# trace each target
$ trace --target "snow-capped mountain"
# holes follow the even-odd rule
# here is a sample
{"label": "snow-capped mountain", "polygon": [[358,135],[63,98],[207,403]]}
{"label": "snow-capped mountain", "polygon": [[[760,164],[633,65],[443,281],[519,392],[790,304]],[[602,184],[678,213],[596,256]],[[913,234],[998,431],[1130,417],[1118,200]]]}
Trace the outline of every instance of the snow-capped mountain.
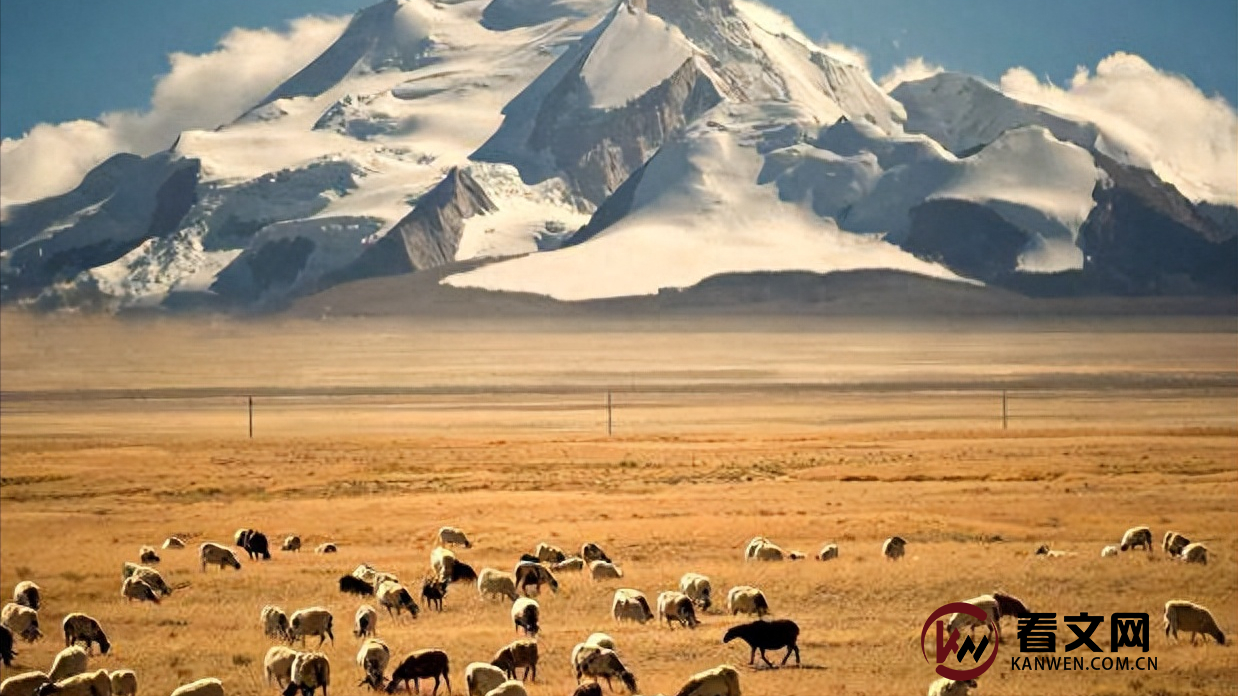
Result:
{"label": "snow-capped mountain", "polygon": [[1123,134],[1014,99],[975,77],[945,73],[882,92],[862,66],[813,43],[777,12],[746,0],[389,0],[359,11],[332,45],[233,121],[209,131],[185,131],[170,150],[146,158],[121,154],[98,166],[70,193],[6,209],[0,227],[0,278],[4,301],[48,306],[272,308],[345,282],[442,268],[445,287],[527,292],[567,301],[652,294],[737,272],[893,270],[972,285],[999,285],[1030,294],[1238,293],[1238,212],[1226,201],[1188,200],[1199,182],[1162,182],[1142,149]]}

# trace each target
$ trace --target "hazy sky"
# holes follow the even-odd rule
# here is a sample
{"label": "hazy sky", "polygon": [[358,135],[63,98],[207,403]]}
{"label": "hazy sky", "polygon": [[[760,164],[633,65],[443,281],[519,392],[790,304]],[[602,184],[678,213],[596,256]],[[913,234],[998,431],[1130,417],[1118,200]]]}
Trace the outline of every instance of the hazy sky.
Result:
{"label": "hazy sky", "polygon": [[[809,37],[856,47],[867,54],[875,78],[911,58],[997,80],[1008,68],[1021,66],[1058,84],[1068,83],[1078,64],[1094,68],[1100,59],[1117,51],[1136,53],[1161,70],[1184,74],[1206,94],[1220,94],[1232,105],[1238,102],[1238,2],[1227,0],[1168,2],[1161,0],[1039,0],[1033,3],[986,0],[774,0],[770,3],[792,16]],[[370,3],[366,0],[110,0],[103,2],[67,2],[63,0],[5,0],[0,6],[0,135],[17,138],[37,123],[96,117],[107,111],[148,109],[157,77],[169,71],[169,53],[197,54],[212,51],[222,37],[235,27],[287,29],[287,21],[309,14],[346,15]]]}

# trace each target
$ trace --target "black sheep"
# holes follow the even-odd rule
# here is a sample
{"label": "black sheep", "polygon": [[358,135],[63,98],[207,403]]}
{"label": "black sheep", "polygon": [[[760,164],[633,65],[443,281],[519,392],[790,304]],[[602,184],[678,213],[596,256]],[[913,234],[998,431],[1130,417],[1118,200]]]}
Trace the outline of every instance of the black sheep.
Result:
{"label": "black sheep", "polygon": [[477,575],[475,570],[469,565],[458,560],[452,564],[451,573],[449,582],[455,582],[464,581],[471,582],[477,580]]}
{"label": "black sheep", "polygon": [[518,563],[523,563],[527,562],[536,563],[540,563],[540,560],[537,556],[526,553],[522,554]]}
{"label": "black sheep", "polygon": [[267,537],[261,531],[252,531],[245,537],[243,547],[248,553],[250,560],[254,560],[259,556],[264,560],[270,560],[271,557]]}
{"label": "black sheep", "polygon": [[578,686],[577,689],[573,692],[572,696],[602,696],[602,690],[600,684],[595,682],[591,682],[586,684]]}
{"label": "black sheep", "polygon": [[780,664],[785,665],[793,651],[796,657],[796,664],[800,665],[800,652],[797,645],[799,626],[791,620],[781,619],[769,621],[760,620],[732,627],[724,634],[723,643],[728,643],[737,638],[742,639],[752,648],[749,665],[754,664],[756,653],[760,651],[761,658],[770,667],[775,666],[766,658],[765,650],[786,648],[787,652]]}
{"label": "black sheep", "polygon": [[10,667],[13,660],[17,654],[13,648],[13,637],[11,631],[5,626],[0,626],[0,659],[5,667]]}
{"label": "black sheep", "polygon": [[421,594],[426,607],[429,608],[433,605],[440,612],[443,610],[442,603],[443,598],[447,592],[448,587],[448,583],[444,581],[436,581],[426,578],[423,582]]}
{"label": "black sheep", "polygon": [[339,591],[348,594],[355,594],[359,596],[372,596],[374,593],[374,587],[369,583],[361,579],[351,575],[345,575],[340,577],[339,582]]}
{"label": "black sheep", "polygon": [[434,684],[432,695],[437,693],[441,678],[446,684],[449,693],[451,689],[449,675],[449,662],[447,654],[443,650],[431,649],[417,651],[410,654],[396,667],[386,688],[387,694],[394,694],[399,688],[402,682],[407,689],[409,680],[413,682],[413,688],[419,693],[419,680],[433,678]]}

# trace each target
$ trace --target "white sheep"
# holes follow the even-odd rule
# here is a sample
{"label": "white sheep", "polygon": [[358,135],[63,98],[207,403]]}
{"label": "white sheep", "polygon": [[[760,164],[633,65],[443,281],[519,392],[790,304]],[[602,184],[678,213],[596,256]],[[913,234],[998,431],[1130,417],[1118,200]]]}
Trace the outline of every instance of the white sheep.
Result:
{"label": "white sheep", "polygon": [[772,543],[765,543],[757,545],[754,555],[755,560],[762,561],[780,561],[784,560],[785,552],[779,547]]}
{"label": "white sheep", "polygon": [[58,682],[72,676],[86,672],[88,665],[88,657],[86,651],[80,646],[72,645],[60,651],[54,658],[50,669],[47,674],[50,681]]}
{"label": "white sheep", "polygon": [[688,572],[681,577],[679,585],[681,591],[695,602],[704,611],[709,610],[712,604],[712,587],[710,579],[701,573]]}
{"label": "white sheep", "polygon": [[83,672],[43,686],[36,692],[40,696],[49,696],[53,694],[60,696],[111,696],[111,682],[109,674],[103,669],[91,672]]}
{"label": "white sheep", "polygon": [[314,552],[318,554],[323,554],[338,553],[338,547],[336,543],[332,542],[324,542],[315,548]]}
{"label": "white sheep", "polygon": [[614,579],[619,579],[623,577],[623,572],[621,568],[612,563],[598,560],[589,564],[591,579],[595,581]]}
{"label": "white sheep", "polygon": [[[291,675],[291,684],[297,685],[304,696],[310,696],[320,687],[324,696],[327,694],[327,687],[330,682],[330,665],[328,657],[320,652],[302,652],[297,655],[293,661]],[[285,693],[291,690],[286,688]]]}
{"label": "white sheep", "polygon": [[479,594],[484,598],[495,596],[505,597],[512,601],[516,600],[518,596],[516,591],[514,574],[487,567],[482,569],[478,574],[477,585]]}
{"label": "white sheep", "polygon": [[437,538],[439,546],[456,545],[462,546],[470,549],[472,545],[463,531],[455,527],[445,526],[439,529]]}
{"label": "white sheep", "polygon": [[1187,563],[1196,563],[1206,565],[1208,561],[1208,550],[1202,543],[1191,543],[1181,549],[1180,557]]}
{"label": "white sheep", "polygon": [[630,693],[634,694],[638,691],[635,677],[623,664],[613,650],[599,647],[595,652],[584,658],[580,667],[581,675],[594,678],[595,683],[599,677],[606,679],[611,691],[615,691],[611,681],[612,677],[618,677]]}
{"label": "white sheep", "polygon": [[690,628],[695,628],[699,623],[696,617],[693,600],[685,594],[677,591],[663,591],[658,595],[657,613],[660,622],[663,618],[671,629],[676,621],[681,625]]}
{"label": "white sheep", "polygon": [[185,542],[178,537],[175,536],[171,536],[166,538],[162,545],[162,549],[182,549],[186,547]]}
{"label": "white sheep", "polygon": [[443,547],[437,547],[431,551],[430,561],[431,566],[437,578],[441,581],[445,581],[450,582],[452,578],[452,568],[458,560],[454,552]]}
{"label": "white sheep", "polygon": [[132,576],[124,579],[121,590],[121,596],[130,601],[136,600],[141,601],[149,601],[157,604],[160,602],[159,597],[155,590],[146,582],[136,577]]}
{"label": "white sheep", "polygon": [[33,582],[28,580],[19,582],[14,588],[13,599],[14,603],[36,610],[40,610],[41,600],[41,588]]}
{"label": "white sheep", "polygon": [[376,627],[378,618],[378,614],[376,610],[373,606],[366,604],[362,604],[358,609],[354,617],[354,635],[359,638],[364,638],[370,636],[376,636]]}
{"label": "white sheep", "polygon": [[745,549],[745,561],[755,560],[757,551],[761,545],[772,543],[768,538],[761,536],[757,536],[750,540]]}
{"label": "white sheep", "polygon": [[295,611],[290,618],[290,628],[289,635],[292,640],[299,638],[304,646],[306,642],[306,636],[316,636],[320,638],[319,647],[328,637],[334,645],[333,628],[333,616],[329,610],[320,606],[316,606]]}
{"label": "white sheep", "polygon": [[537,634],[540,629],[540,607],[537,601],[527,597],[520,597],[513,604],[511,610],[511,616],[517,631],[523,630],[526,635],[533,636]]}
{"label": "white sheep", "polygon": [[616,644],[613,638],[607,634],[599,632],[594,632],[584,641],[588,644],[595,645],[613,650],[616,650]]}
{"label": "white sheep", "polygon": [[1165,632],[1167,639],[1171,634],[1176,641],[1179,630],[1191,633],[1191,645],[1195,644],[1197,635],[1212,636],[1219,645],[1225,645],[1225,637],[1208,609],[1200,605],[1184,600],[1171,600],[1165,603],[1164,624]]}
{"label": "white sheep", "polygon": [[282,689],[291,679],[292,664],[299,652],[287,646],[278,645],[270,647],[264,656],[264,674],[268,684],[274,683]]}
{"label": "white sheep", "polygon": [[946,678],[941,678],[931,683],[928,690],[928,696],[968,696],[970,689],[978,688],[976,680],[959,681]]}
{"label": "white sheep", "polygon": [[489,663],[473,662],[466,667],[465,678],[469,696],[484,696],[507,680],[506,674],[500,669]]}
{"label": "white sheep", "polygon": [[241,566],[234,553],[227,547],[211,542],[205,542],[199,546],[199,555],[202,572],[205,572],[208,565],[215,565],[222,569],[229,567],[240,570]]}
{"label": "white sheep", "polygon": [[1150,553],[1153,551],[1152,542],[1152,533],[1149,527],[1144,526],[1129,528],[1124,534],[1120,546],[1121,551],[1125,551],[1132,550],[1137,547],[1142,547]]}
{"label": "white sheep", "polygon": [[1171,556],[1178,556],[1185,547],[1191,543],[1189,539],[1183,535],[1171,530],[1167,530],[1163,538],[1162,549]]}
{"label": "white sheep", "polygon": [[721,665],[714,668],[700,672],[692,676],[677,692],[677,696],[741,696],[738,670],[730,665]]}
{"label": "white sheep", "polygon": [[577,682],[582,678],[582,666],[585,660],[602,649],[616,650],[616,645],[614,641],[609,635],[602,633],[593,633],[583,642],[576,645],[571,652],[571,662],[575,671]]}
{"label": "white sheep", "polygon": [[41,686],[52,683],[42,671],[28,671],[5,679],[0,685],[0,696],[34,696]]}
{"label": "white sheep", "polygon": [[172,589],[167,583],[160,572],[153,568],[146,566],[125,563],[124,573],[124,577],[134,577],[144,582],[162,596],[168,596],[172,594]]}
{"label": "white sheep", "polygon": [[551,565],[551,570],[558,572],[579,572],[585,570],[587,561],[580,557],[570,557],[562,561]]}
{"label": "white sheep", "polygon": [[1107,557],[1116,557],[1119,552],[1118,546],[1114,545],[1108,545],[1103,547],[1100,554],[1102,558]]}
{"label": "white sheep", "polygon": [[378,586],[376,592],[376,598],[380,606],[384,607],[389,612],[389,616],[399,617],[401,610],[407,610],[412,618],[416,618],[420,611],[410,591],[398,582],[387,580]]}
{"label": "white sheep", "polygon": [[898,536],[892,536],[883,542],[882,553],[884,557],[890,560],[897,560],[905,555],[906,540]]}
{"label": "white sheep", "polygon": [[643,593],[634,589],[623,588],[615,590],[612,601],[612,614],[615,622],[634,621],[642,624],[655,618],[647,599]]}
{"label": "white sheep", "polygon": [[171,693],[171,696],[225,696],[222,682],[216,678],[205,678],[180,686]]}
{"label": "white sheep", "polygon": [[66,645],[70,645],[80,642],[85,642],[87,654],[91,653],[94,642],[99,644],[101,654],[107,654],[110,649],[110,642],[98,621],[94,618],[86,614],[74,612],[66,615],[62,621],[62,630]]}
{"label": "white sheep", "polygon": [[528,696],[528,693],[523,684],[520,680],[511,679],[504,682],[488,692],[484,696]]}
{"label": "white sheep", "polygon": [[[377,578],[379,571],[373,567],[367,564],[362,564],[353,570],[351,575],[356,578],[360,579],[376,587],[378,586]],[[392,578],[392,579],[398,582],[398,579]]]}
{"label": "white sheep", "polygon": [[260,615],[260,620],[263,630],[265,636],[282,640],[289,640],[289,620],[282,608],[274,605],[265,605],[262,609]]}
{"label": "white sheep", "polygon": [[19,636],[28,642],[33,642],[42,637],[38,619],[38,612],[32,608],[14,603],[7,603],[0,611],[0,624],[8,628],[15,636]]}
{"label": "white sheep", "polygon": [[365,640],[359,649],[356,659],[358,665],[366,676],[363,683],[376,690],[380,688],[385,680],[385,671],[390,660],[390,648],[384,641],[372,637]]}
{"label": "white sheep", "polygon": [[109,679],[111,683],[112,696],[136,696],[138,684],[136,674],[131,670],[114,670],[109,673]]}
{"label": "white sheep", "polygon": [[281,551],[292,552],[299,552],[302,546],[302,541],[300,537],[296,535],[286,536],[281,546]]}
{"label": "white sheep", "polygon": [[561,548],[545,543],[539,543],[535,549],[535,554],[540,562],[556,563],[561,562],[567,558],[566,554]]}
{"label": "white sheep", "polygon": [[836,559],[839,557],[839,547],[835,544],[831,543],[824,545],[817,555],[817,559],[821,561],[826,561]]}
{"label": "white sheep", "polygon": [[742,614],[755,614],[760,617],[769,613],[769,607],[766,597],[760,589],[750,586],[735,586],[728,592],[727,601],[727,607],[731,615]]}
{"label": "white sheep", "polygon": [[989,625],[996,626],[999,618],[998,604],[996,598],[987,594],[962,601],[981,609],[985,614],[985,620],[980,620],[969,614],[961,612],[953,613],[947,618],[945,631],[947,635],[953,631],[968,628],[974,631],[975,627]]}

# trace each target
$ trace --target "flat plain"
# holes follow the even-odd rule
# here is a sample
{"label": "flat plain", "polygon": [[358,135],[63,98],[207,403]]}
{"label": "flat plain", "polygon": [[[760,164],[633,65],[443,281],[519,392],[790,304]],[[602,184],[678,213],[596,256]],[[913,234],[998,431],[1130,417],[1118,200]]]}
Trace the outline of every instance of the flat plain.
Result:
{"label": "flat plain", "polygon": [[[336,579],[363,562],[395,572],[411,586],[427,573],[433,533],[446,523],[468,530],[475,547],[457,552],[470,565],[506,569],[541,540],[571,549],[595,540],[625,569],[623,580],[596,583],[579,574],[563,575],[558,594],[542,594],[542,658],[532,695],[572,693],[569,651],[592,631],[610,632],[644,694],[673,694],[692,673],[725,662],[739,665],[746,696],[923,693],[934,676],[918,645],[921,625],[938,605],[1001,589],[1058,618],[1058,656],[1072,635],[1060,619],[1070,613],[1148,612],[1156,671],[1011,671],[1015,624],[1006,620],[997,664],[980,679],[979,694],[1238,694],[1238,653],[1232,646],[1168,641],[1161,630],[1164,601],[1186,598],[1209,607],[1228,636],[1238,635],[1238,335],[1232,319],[908,322],[752,319],[518,322],[119,320],[0,314],[0,580],[6,593],[21,578],[44,587],[43,641],[21,645],[13,671],[46,668],[61,645],[58,622],[70,610],[99,617],[116,647],[93,665],[137,670],[143,693],[164,693],[199,676],[219,676],[231,694],[276,693],[263,679],[260,607],[328,606],[336,617],[332,694],[360,693],[351,622],[359,600],[336,592]],[[608,613],[616,587],[640,588],[652,599],[689,570],[710,575],[717,595],[740,583],[762,587],[775,615],[800,624],[801,668],[749,669],[747,648],[720,642],[725,628],[742,620],[711,610],[696,630],[615,623]],[[488,659],[515,635],[505,602],[481,600],[472,586],[453,585],[441,614],[424,610],[415,621],[380,616],[379,633],[398,656],[423,647],[443,647],[452,658],[452,691],[463,693],[465,664]],[[226,543],[240,526],[259,528],[274,540],[299,533],[309,548],[231,571],[199,571],[194,547],[206,539]],[[127,603],[119,594],[121,564],[174,533],[192,542],[189,550],[164,552],[159,568],[177,589],[158,606]],[[1098,551],[1136,524],[1182,532],[1212,550],[1206,567],[1138,551],[1102,559]],[[756,534],[812,556],[828,541],[842,549],[834,562],[744,563],[743,546]],[[891,563],[880,557],[881,540],[894,533],[909,540],[907,558]],[[1069,553],[1056,559],[1031,554],[1041,542]],[[248,436],[247,399],[254,396],[254,438]],[[335,555],[311,552],[324,540],[339,544]],[[1096,633],[1109,656],[1108,622]]]}

